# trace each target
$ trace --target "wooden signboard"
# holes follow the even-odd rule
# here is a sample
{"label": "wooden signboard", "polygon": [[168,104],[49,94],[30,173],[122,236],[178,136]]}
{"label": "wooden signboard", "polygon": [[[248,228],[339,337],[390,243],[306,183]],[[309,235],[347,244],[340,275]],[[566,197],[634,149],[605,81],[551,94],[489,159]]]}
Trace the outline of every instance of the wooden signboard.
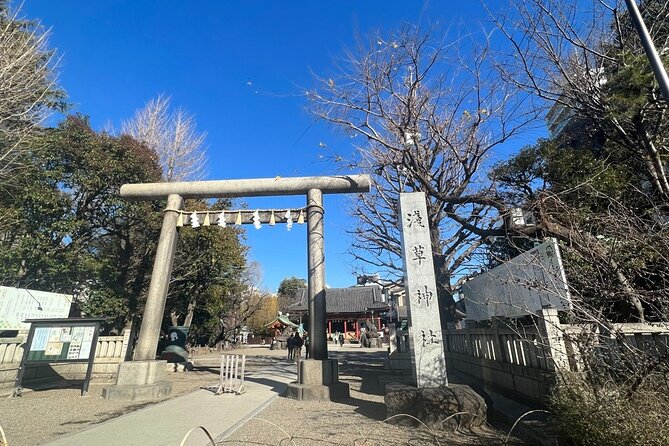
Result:
{"label": "wooden signboard", "polygon": [[84,318],[78,319],[58,318],[56,319],[29,319],[23,322],[30,323],[30,329],[19,371],[16,378],[13,396],[19,396],[22,390],[21,383],[27,367],[35,364],[72,362],[77,363],[88,363],[87,370],[82,389],[82,396],[86,394],[88,390],[99,332],[101,323],[106,319],[100,318]]}

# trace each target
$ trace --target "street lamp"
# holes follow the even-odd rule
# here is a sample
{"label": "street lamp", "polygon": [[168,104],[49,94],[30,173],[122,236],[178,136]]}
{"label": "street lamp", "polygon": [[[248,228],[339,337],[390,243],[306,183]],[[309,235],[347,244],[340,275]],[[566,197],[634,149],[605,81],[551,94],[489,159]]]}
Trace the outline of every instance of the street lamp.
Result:
{"label": "street lamp", "polygon": [[669,78],[660,58],[658,54],[636,4],[635,0],[625,0],[631,18],[640,38],[648,59],[653,69],[656,78],[658,82],[665,101],[669,102]]}

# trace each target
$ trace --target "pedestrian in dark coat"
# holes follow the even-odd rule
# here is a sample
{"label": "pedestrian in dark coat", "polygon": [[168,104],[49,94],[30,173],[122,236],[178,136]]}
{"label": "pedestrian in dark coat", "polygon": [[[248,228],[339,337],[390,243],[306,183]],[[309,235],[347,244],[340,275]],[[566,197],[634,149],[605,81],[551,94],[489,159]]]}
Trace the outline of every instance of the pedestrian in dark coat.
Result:
{"label": "pedestrian in dark coat", "polygon": [[290,336],[287,340],[288,358],[288,360],[293,360],[294,358],[294,350],[295,342],[294,335],[292,332]]}
{"label": "pedestrian in dark coat", "polygon": [[298,332],[295,336],[294,341],[294,350],[293,359],[294,359],[296,363],[298,359],[301,359],[301,349],[303,345],[303,341]]}

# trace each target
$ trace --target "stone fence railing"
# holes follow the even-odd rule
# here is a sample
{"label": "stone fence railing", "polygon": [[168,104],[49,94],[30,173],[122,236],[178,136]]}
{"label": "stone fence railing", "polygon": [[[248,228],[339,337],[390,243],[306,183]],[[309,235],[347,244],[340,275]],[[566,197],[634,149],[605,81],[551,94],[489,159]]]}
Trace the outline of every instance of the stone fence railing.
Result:
{"label": "stone fence railing", "polygon": [[457,373],[468,379],[473,379],[478,383],[534,401],[542,401],[553,382],[548,376],[555,370],[555,364],[551,358],[549,347],[544,340],[545,336],[534,326],[514,328],[497,326],[495,327],[454,329],[443,330],[444,346],[449,373]]}
{"label": "stone fence railing", "polygon": [[[110,379],[116,374],[118,363],[130,358],[128,349],[130,338],[130,330],[126,330],[122,336],[99,336],[97,345],[92,374],[92,379]],[[10,393],[13,387],[23,354],[26,335],[20,335],[12,338],[0,338],[0,395]],[[87,363],[77,363],[55,362],[32,366],[25,371],[24,382],[28,383],[33,382],[50,381],[54,379],[82,379],[85,375]]]}
{"label": "stone fence railing", "polygon": [[19,363],[23,355],[23,345],[25,341],[25,336],[18,336],[20,337],[6,338],[0,338],[0,365]]}
{"label": "stone fence railing", "polygon": [[[590,325],[572,325],[560,323],[556,309],[546,309],[532,319],[531,324],[497,322],[489,326],[469,326],[461,329],[451,328],[443,331],[443,340],[449,378],[462,379],[476,385],[540,404],[544,403],[559,370],[578,372],[585,370],[581,349],[584,345],[588,350],[587,354],[611,365],[620,364],[629,357],[629,353],[635,349],[661,357],[669,352],[669,324],[613,324],[609,333]],[[386,368],[394,374],[401,372],[410,375],[411,365],[409,332],[395,329],[394,325],[390,324],[390,347]]]}
{"label": "stone fence railing", "polygon": [[[535,325],[527,325],[480,327],[469,327],[462,329],[443,330],[444,345],[448,370],[462,375],[480,384],[536,402],[544,402],[556,375],[556,370],[582,371],[584,367],[579,347],[583,336],[597,336],[595,353],[604,361],[613,364],[621,360],[623,349],[636,348],[640,350],[664,353],[669,352],[669,325],[633,324],[614,324],[616,336],[601,333],[590,326],[560,324],[556,310],[543,310],[542,316],[535,318]],[[621,335],[626,342],[621,342]]]}
{"label": "stone fence railing", "polygon": [[612,365],[619,364],[631,350],[638,350],[657,355],[665,355],[669,350],[669,324],[620,323],[612,325],[612,331],[605,332],[592,326],[582,325],[561,325],[565,347],[565,352],[568,358],[569,369],[573,371],[584,371],[584,364],[582,358],[582,353],[579,349],[584,338],[596,336],[598,341],[593,353],[602,361]]}

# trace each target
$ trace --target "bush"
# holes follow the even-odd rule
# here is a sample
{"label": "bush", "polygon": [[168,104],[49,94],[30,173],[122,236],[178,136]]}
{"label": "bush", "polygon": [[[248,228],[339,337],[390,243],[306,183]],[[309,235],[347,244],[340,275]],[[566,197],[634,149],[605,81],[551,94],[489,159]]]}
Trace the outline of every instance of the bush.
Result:
{"label": "bush", "polygon": [[634,390],[630,384],[608,380],[604,383],[595,385],[587,381],[584,375],[572,373],[561,376],[561,381],[555,388],[551,400],[552,410],[560,437],[573,445],[622,446],[640,446],[669,445],[669,394],[667,380],[662,374],[650,375],[642,385]]}

